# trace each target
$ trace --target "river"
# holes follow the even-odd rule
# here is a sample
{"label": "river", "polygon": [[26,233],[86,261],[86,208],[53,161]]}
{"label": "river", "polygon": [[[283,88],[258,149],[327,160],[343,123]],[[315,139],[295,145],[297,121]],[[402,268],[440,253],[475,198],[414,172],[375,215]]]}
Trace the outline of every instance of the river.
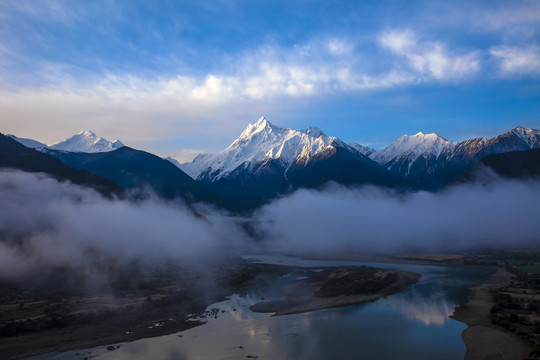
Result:
{"label": "river", "polygon": [[[449,318],[456,306],[465,302],[469,287],[487,274],[485,270],[460,266],[444,266],[303,259],[291,257],[263,255],[244,256],[247,261],[308,268],[329,266],[362,265],[410,271],[422,274],[420,280],[405,291],[372,302],[299,314],[273,317],[269,314],[253,313],[248,307],[264,299],[269,300],[274,296],[272,284],[250,291],[244,295],[235,294],[225,301],[210,305],[207,310],[215,309],[206,324],[172,335],[143,339],[129,343],[122,343],[118,349],[109,351],[104,347],[38,356],[38,359],[80,359],[84,357],[108,359],[267,359],[464,359],[465,347],[460,334],[466,328],[465,324]],[[276,281],[281,282],[290,281],[293,277],[286,276]]]}

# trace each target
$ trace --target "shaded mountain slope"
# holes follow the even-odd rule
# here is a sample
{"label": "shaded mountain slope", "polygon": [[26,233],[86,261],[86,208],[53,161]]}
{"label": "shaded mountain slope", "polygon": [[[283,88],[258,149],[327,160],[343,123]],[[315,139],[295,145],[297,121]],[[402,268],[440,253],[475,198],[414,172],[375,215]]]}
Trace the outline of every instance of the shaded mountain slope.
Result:
{"label": "shaded mountain slope", "polygon": [[43,172],[59,180],[63,181],[67,180],[75,184],[92,188],[103,194],[109,195],[114,194],[119,195],[123,193],[123,189],[117,184],[109,179],[84,170],[74,168],[64,164],[57,159],[45,153],[26,147],[13,139],[0,133],[0,168],[8,168],[20,170],[28,172]]}
{"label": "shaded mountain slope", "polygon": [[494,173],[499,176],[506,178],[520,179],[535,178],[540,178],[540,149],[531,149],[533,150],[515,151],[506,153],[490,155],[485,157],[478,163],[473,166],[455,181],[462,182],[480,180],[482,181],[488,179]]}
{"label": "shaded mountain slope", "polygon": [[125,146],[115,150],[107,152],[92,153],[70,152],[47,150],[46,151],[67,165],[77,168],[86,170],[109,179],[125,188],[140,192],[148,189],[154,191],[157,195],[166,199],[182,198],[189,203],[200,202],[214,203],[223,206],[228,205],[225,201],[194,180],[171,163],[147,152],[133,149]]}
{"label": "shaded mountain slope", "polygon": [[304,166],[291,169],[288,173],[291,184],[296,188],[306,187],[309,188],[318,188],[329,182],[334,182],[348,186],[355,186],[368,184],[389,187],[406,186],[406,181],[390,173],[373,161],[367,158],[361,158],[341,147],[336,147],[324,152],[316,155]]}

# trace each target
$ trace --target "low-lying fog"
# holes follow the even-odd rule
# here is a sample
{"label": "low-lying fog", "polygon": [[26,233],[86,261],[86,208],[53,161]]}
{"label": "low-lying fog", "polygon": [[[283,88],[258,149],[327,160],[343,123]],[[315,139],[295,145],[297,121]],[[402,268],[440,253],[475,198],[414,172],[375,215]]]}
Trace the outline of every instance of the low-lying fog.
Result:
{"label": "low-lying fog", "polygon": [[236,219],[209,207],[200,207],[205,216],[197,216],[183,204],[165,202],[154,197],[139,202],[104,198],[95,192],[39,175],[10,171],[0,171],[0,277],[7,278],[23,274],[29,270],[51,266],[77,265],[85,262],[89,251],[100,253],[123,260],[137,259],[149,262],[171,259],[194,265],[218,259],[226,250],[286,252],[290,253],[343,251],[347,250],[385,252],[416,250],[427,251],[467,249],[476,245],[538,243],[540,231],[540,182],[499,180],[488,185],[471,184],[455,186],[438,193],[417,192],[404,195],[374,187],[350,189],[335,185],[328,186],[324,191],[300,190],[289,196],[274,201],[255,212],[249,221],[254,233],[259,235],[257,242],[250,238]]}
{"label": "low-lying fog", "polygon": [[227,254],[229,246],[234,247],[243,239],[243,235],[234,223],[221,221],[224,217],[213,217],[212,223],[178,203],[167,203],[151,197],[147,200],[138,202],[105,198],[94,191],[66,183],[61,183],[45,176],[19,172],[1,171],[0,179],[0,276],[7,277],[18,275],[22,272],[49,266],[76,266],[88,261],[94,261],[95,257],[89,258],[89,254],[99,253],[126,263],[132,260],[141,260],[145,263],[155,264],[162,260],[176,259],[185,264],[198,265],[202,259],[213,260],[221,254]]}
{"label": "low-lying fog", "polygon": [[486,185],[474,184],[457,185],[437,193],[421,191],[402,195],[389,190],[369,186],[356,189],[349,189],[335,185],[328,186],[324,191],[300,190],[261,209],[255,217],[259,228],[265,236],[267,247],[284,251],[312,250],[323,253],[346,250],[388,252],[413,250],[426,251],[442,251],[464,250],[479,245],[540,243],[540,222],[537,217],[540,212],[540,182],[499,180]]}

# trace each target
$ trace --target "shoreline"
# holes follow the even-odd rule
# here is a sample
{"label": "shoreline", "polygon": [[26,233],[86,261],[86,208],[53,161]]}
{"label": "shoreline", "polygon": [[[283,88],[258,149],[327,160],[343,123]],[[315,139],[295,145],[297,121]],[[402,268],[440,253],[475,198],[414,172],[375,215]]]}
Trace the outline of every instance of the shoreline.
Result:
{"label": "shoreline", "polygon": [[465,360],[482,359],[488,359],[492,360],[501,359],[523,359],[528,357],[529,351],[529,346],[520,339],[517,335],[498,326],[492,323],[490,316],[491,309],[495,303],[490,293],[490,289],[497,288],[510,283],[510,281],[513,275],[504,269],[499,267],[495,271],[480,282],[472,285],[466,303],[455,308],[453,313],[450,317],[455,320],[465,323],[468,327],[462,332],[462,338],[466,346],[466,351]]}
{"label": "shoreline", "polygon": [[[42,333],[31,334],[22,341],[20,345],[27,351],[23,353],[19,352],[15,353],[11,348],[5,354],[7,359],[29,359],[49,354],[80,350],[80,356],[83,358],[91,354],[83,349],[100,347],[107,348],[111,346],[115,348],[120,347],[119,343],[131,342],[143,339],[157,337],[172,334],[205,324],[203,322],[189,321],[183,319],[172,322],[162,321],[151,321],[143,323],[138,323],[130,328],[124,323],[113,324],[109,323],[103,324],[95,324],[89,327],[75,327],[64,329],[57,329]],[[161,327],[151,326],[160,323]],[[130,329],[129,334],[124,329]],[[102,330],[104,335],[100,335]],[[34,348],[37,350],[27,350]]]}

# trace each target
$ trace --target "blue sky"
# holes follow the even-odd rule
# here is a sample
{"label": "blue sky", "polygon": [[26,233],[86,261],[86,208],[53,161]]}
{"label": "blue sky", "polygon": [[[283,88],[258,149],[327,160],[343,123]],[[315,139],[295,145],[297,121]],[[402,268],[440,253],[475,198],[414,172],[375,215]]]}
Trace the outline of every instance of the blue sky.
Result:
{"label": "blue sky", "polygon": [[49,143],[59,141],[80,130],[89,129],[109,139],[119,138],[128,145],[186,161],[199,152],[216,152],[228,146],[250,122],[254,122],[262,115],[275,124],[292,128],[319,127],[329,135],[381,148],[405,133],[434,132],[452,140],[500,134],[518,125],[540,128],[540,1],[217,1],[47,1],[1,0],[0,8],[0,131]]}

